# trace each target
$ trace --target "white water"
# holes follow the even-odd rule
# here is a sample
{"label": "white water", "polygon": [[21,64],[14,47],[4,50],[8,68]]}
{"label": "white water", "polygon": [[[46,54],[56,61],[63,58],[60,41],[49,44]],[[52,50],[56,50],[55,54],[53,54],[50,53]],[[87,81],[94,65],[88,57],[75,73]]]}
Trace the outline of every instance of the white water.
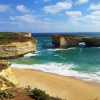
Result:
{"label": "white water", "polygon": [[40,51],[36,51],[35,53],[29,53],[24,55],[24,57],[29,57],[39,55]]}
{"label": "white water", "polygon": [[71,70],[71,68],[73,68],[77,66],[78,65],[70,64],[66,64],[51,62],[53,63],[39,64],[28,65],[24,64],[26,65],[22,64],[16,64],[14,63],[10,66],[14,68],[30,69],[37,69],[41,70],[45,72],[48,72],[61,75],[66,76],[74,76],[74,77],[88,81],[91,81],[100,82],[100,71],[95,73],[84,73],[76,71]]}

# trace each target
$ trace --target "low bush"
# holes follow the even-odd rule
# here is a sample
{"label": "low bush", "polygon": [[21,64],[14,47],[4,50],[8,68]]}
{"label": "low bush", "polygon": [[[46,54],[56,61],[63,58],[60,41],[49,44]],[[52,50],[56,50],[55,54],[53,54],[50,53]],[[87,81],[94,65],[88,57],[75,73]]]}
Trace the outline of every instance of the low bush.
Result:
{"label": "low bush", "polygon": [[34,89],[33,91],[32,89],[33,94],[33,98],[37,100],[50,100],[50,99],[49,95],[45,93],[46,92],[39,89],[35,88]]}
{"label": "low bush", "polygon": [[50,97],[50,100],[65,100],[67,99],[62,99],[59,97]]}
{"label": "low bush", "polygon": [[0,32],[0,45],[3,45],[8,44],[14,42],[25,42],[31,40],[33,41],[34,40],[30,37],[28,37],[22,36],[16,33],[10,32]]}
{"label": "low bush", "polygon": [[11,99],[15,98],[16,97],[12,94],[6,91],[0,91],[0,98]]}
{"label": "low bush", "polygon": [[16,87],[13,83],[8,80],[6,79],[8,78],[3,77],[5,76],[0,75],[0,78],[7,87],[11,87],[15,88]]}

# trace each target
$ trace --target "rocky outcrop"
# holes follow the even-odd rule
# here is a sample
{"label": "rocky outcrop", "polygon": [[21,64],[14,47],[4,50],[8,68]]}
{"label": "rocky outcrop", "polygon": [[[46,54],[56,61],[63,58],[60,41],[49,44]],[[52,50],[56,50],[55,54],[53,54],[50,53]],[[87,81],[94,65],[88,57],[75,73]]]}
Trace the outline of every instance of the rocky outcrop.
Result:
{"label": "rocky outcrop", "polygon": [[[8,58],[14,58],[19,57],[31,52],[35,52],[36,50],[36,46],[37,40],[33,38],[32,38],[30,33],[24,33],[26,34],[22,33],[14,33],[16,34],[12,33],[15,35],[10,37],[10,36],[8,37],[12,39],[11,41],[10,39],[8,40],[10,42],[6,43],[5,42],[5,41],[1,44],[0,45],[0,58],[2,59],[5,58],[3,59]],[[2,40],[6,40],[7,42],[6,38],[4,39]],[[13,37],[14,38],[16,39],[14,41]],[[1,39],[0,42],[2,42]],[[17,35],[17,39],[16,37]]]}
{"label": "rocky outcrop", "polygon": [[7,61],[1,60],[0,61],[0,90],[5,90],[5,89],[18,87],[18,82],[13,73],[10,67],[10,65]]}
{"label": "rocky outcrop", "polygon": [[19,57],[31,52],[35,52],[36,50],[36,43],[32,43],[31,41],[26,41],[28,42],[17,42],[4,45],[0,45],[0,58],[14,58]]}
{"label": "rocky outcrop", "polygon": [[27,37],[31,37],[31,33],[20,32],[16,34]]}
{"label": "rocky outcrop", "polygon": [[65,48],[76,47],[80,44],[78,43],[85,42],[86,45],[84,46],[89,47],[96,47],[100,46],[100,38],[96,37],[91,37],[81,36],[69,35],[65,35],[53,34],[52,37],[52,43],[61,48]]}

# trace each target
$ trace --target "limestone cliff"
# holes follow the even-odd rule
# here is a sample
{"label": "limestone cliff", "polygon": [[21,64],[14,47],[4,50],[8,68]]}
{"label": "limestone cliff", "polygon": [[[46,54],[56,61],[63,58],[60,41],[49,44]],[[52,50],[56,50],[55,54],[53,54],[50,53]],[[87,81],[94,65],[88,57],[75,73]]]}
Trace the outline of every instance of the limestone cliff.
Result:
{"label": "limestone cliff", "polygon": [[85,36],[81,36],[69,35],[63,34],[65,35],[53,34],[52,37],[52,43],[61,48],[68,48],[73,47],[77,47],[79,43],[84,42],[86,43],[86,47],[96,47],[100,46],[100,38],[98,37],[93,37],[89,36],[91,37],[87,36],[89,37]]}
{"label": "limestone cliff", "polygon": [[31,37],[31,33],[20,32],[16,34],[27,37]]}
{"label": "limestone cliff", "polygon": [[[32,38],[30,33],[24,33],[26,34],[22,33],[8,33],[10,34],[6,33],[8,34],[4,33],[1,33],[4,35],[1,37],[0,38],[0,56],[1,60],[3,58],[14,58],[22,56],[25,54],[32,52],[35,52],[36,50],[36,46],[37,40],[33,38]],[[3,36],[5,35],[5,37]]]}
{"label": "limestone cliff", "polygon": [[10,66],[7,61],[1,60],[0,61],[0,90],[2,90],[10,88],[14,88],[18,86],[18,82],[13,73],[10,67]]}

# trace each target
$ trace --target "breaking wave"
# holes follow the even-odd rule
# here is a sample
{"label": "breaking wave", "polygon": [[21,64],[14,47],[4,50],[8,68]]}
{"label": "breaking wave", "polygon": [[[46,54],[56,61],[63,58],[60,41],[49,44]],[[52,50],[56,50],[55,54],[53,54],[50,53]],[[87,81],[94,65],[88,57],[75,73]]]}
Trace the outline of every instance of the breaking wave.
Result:
{"label": "breaking wave", "polygon": [[81,79],[88,81],[91,81],[100,82],[100,72],[92,73],[87,73],[75,71],[70,68],[73,68],[77,66],[78,65],[70,64],[66,64],[51,62],[53,63],[39,64],[34,64],[30,65],[22,64],[18,64],[12,63],[11,67],[15,68],[30,69],[35,69],[40,70],[46,72],[48,72],[61,75],[66,76],[71,76]]}

